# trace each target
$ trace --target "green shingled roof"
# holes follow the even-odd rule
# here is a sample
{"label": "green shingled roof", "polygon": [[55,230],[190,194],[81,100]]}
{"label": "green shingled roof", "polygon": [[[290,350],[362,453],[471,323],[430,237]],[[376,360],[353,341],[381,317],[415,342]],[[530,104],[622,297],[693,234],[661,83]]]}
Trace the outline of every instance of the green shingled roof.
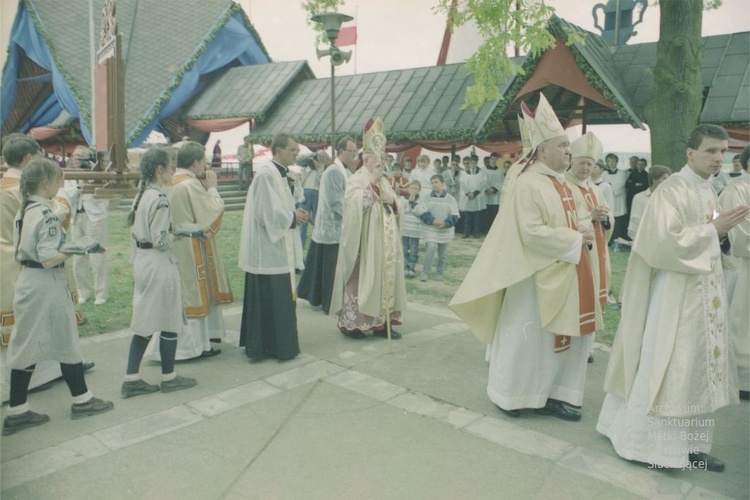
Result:
{"label": "green shingled roof", "polygon": [[[190,68],[205,46],[234,13],[240,13],[265,53],[261,42],[239,5],[227,0],[140,1],[136,0],[118,0],[116,4],[116,17],[123,44],[122,51],[125,68],[126,101],[125,106],[125,129],[130,141],[152,120],[162,103],[169,99],[172,90],[180,83],[184,71]],[[89,69],[88,2],[77,0],[71,1],[49,0],[22,0],[34,18],[36,25],[49,47],[57,64],[77,98],[83,120],[90,124],[90,105],[91,85]],[[105,0],[93,0],[95,33],[99,34],[101,27],[101,12]]]}
{"label": "green shingled roof", "polygon": [[[476,112],[471,108],[462,109],[466,87],[474,83],[473,77],[468,74],[463,63],[442,66],[400,70],[336,77],[336,133],[342,136],[347,135],[360,138],[366,121],[372,117],[382,117],[389,140],[448,139],[474,141],[482,132],[499,101],[488,102]],[[283,131],[294,135],[302,142],[330,141],[330,78],[299,82],[291,88],[265,123],[258,128],[253,138],[259,142],[269,142],[274,133]],[[506,84],[501,91],[508,89]]]}
{"label": "green shingled roof", "polygon": [[[235,67],[226,70],[212,81],[204,90],[183,108],[182,118],[189,120],[220,118],[254,117],[258,124],[264,121],[269,109],[273,106],[292,82],[296,80],[314,79],[314,75],[305,61],[284,62]],[[231,100],[226,98],[232,96]]]}
{"label": "green shingled roof", "polygon": [[[702,70],[702,84],[709,91],[700,116],[700,123],[747,124],[750,120],[750,32],[703,37],[704,52]],[[620,74],[624,89],[635,111],[641,116],[654,91],[654,79],[653,70],[656,60],[657,42],[621,46],[614,55],[611,66]]]}

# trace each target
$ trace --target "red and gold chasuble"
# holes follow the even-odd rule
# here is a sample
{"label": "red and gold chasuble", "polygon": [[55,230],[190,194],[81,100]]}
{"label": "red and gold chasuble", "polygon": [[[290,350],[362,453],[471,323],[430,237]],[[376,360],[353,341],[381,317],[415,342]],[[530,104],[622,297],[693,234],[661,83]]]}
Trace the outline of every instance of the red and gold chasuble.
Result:
{"label": "red and gold chasuble", "polygon": [[[603,306],[607,304],[608,289],[606,263],[607,253],[607,244],[605,230],[601,221],[592,221],[595,233],[596,249],[598,255],[599,281],[599,285],[598,296],[600,304]],[[595,207],[599,205],[596,195],[593,190],[587,190],[581,186],[577,186],[586,202],[589,212]]]}
{"label": "red and gold chasuble", "polygon": [[[596,294],[590,258],[586,247],[582,244],[581,251],[581,257],[576,267],[579,297],[579,322],[581,337],[595,332],[596,328],[595,322]],[[566,215],[567,225],[570,229],[577,230],[578,216],[573,194],[567,183],[561,182],[553,176],[549,176],[561,200]],[[555,354],[569,350],[571,337],[563,335],[555,335]]]}

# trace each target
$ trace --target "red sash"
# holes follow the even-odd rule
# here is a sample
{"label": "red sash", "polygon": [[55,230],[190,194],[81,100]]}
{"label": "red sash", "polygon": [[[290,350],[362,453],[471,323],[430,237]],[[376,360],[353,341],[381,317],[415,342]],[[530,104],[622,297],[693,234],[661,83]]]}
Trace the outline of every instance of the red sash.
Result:
{"label": "red sash", "polygon": [[[580,335],[585,336],[596,331],[595,319],[596,295],[590,259],[587,248],[582,244],[581,257],[576,267],[579,297],[579,317]],[[548,176],[551,180],[560,197],[566,216],[567,226],[576,231],[578,218],[574,196],[567,183],[562,183],[553,176]],[[570,346],[570,336],[556,335],[555,340],[555,353],[565,352]]]}
{"label": "red sash", "polygon": [[[598,221],[592,221],[595,233],[596,249],[598,256],[598,263],[600,280],[599,285],[598,297],[601,305],[606,305],[607,301],[608,289],[606,265],[607,253],[607,245],[605,231],[602,222]],[[594,207],[598,206],[598,201],[593,189],[587,190],[580,186],[578,186],[587,204],[587,208],[591,211]]]}

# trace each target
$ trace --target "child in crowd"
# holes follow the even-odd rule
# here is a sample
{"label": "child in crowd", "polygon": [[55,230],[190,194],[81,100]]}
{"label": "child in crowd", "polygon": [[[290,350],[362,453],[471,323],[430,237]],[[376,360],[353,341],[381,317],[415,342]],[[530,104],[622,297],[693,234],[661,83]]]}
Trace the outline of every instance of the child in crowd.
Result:
{"label": "child in crowd", "polygon": [[[143,156],[140,161],[141,186],[128,218],[128,224],[131,228],[134,277],[133,313],[130,330],[134,333],[131,341],[125,378],[121,388],[121,397],[126,398],[161,391],[165,393],[190,388],[197,384],[195,379],[176,375],[174,368],[178,334],[183,328],[183,308],[182,293],[176,255],[173,249],[170,216],[170,207],[164,188],[171,180],[175,172],[175,163],[171,162],[167,150],[159,148],[151,148]],[[150,384],[140,378],[139,371],[141,362],[153,332],[159,332],[159,349],[162,368],[162,379],[161,386]]]}
{"label": "child in crowd", "polygon": [[413,163],[412,158],[408,157],[404,157],[403,160],[403,177],[408,178],[406,179],[410,178],[411,173],[413,168]]}
{"label": "child in crowd", "polygon": [[392,175],[390,179],[391,185],[395,193],[399,196],[408,196],[408,191],[407,187],[409,183],[409,179],[403,177],[403,169],[401,165],[396,163],[392,167]]}
{"label": "child in crowd", "polygon": [[416,276],[415,267],[418,260],[419,248],[419,243],[422,233],[422,224],[420,220],[420,216],[425,210],[420,197],[421,184],[417,181],[411,181],[408,186],[408,195],[402,197],[400,211],[401,216],[402,238],[404,258],[404,271],[405,277],[412,278]]}
{"label": "child in crowd", "polygon": [[418,156],[417,161],[417,168],[413,170],[409,178],[411,182],[418,181],[421,187],[420,196],[423,199],[429,196],[431,191],[430,186],[430,178],[437,173],[432,167],[429,156],[423,154]]}
{"label": "child in crowd", "polygon": [[49,422],[49,416],[32,412],[27,402],[28,390],[32,374],[37,363],[47,360],[59,362],[62,374],[72,396],[71,418],[77,419],[106,412],[114,407],[113,403],[94,397],[86,384],[74,307],[68,289],[64,263],[72,254],[61,252],[66,236],[59,219],[53,212],[52,201],[63,183],[63,172],[55,162],[44,158],[36,158],[30,162],[21,175],[20,186],[22,205],[16,220],[14,236],[16,261],[22,266],[15,288],[13,309],[15,314],[15,323],[11,337],[8,355],[10,367],[10,400],[7,415],[3,423],[3,436]]}
{"label": "child in crowd", "polygon": [[486,209],[486,201],[485,190],[487,186],[485,170],[479,169],[478,164],[478,156],[472,155],[469,162],[469,168],[465,170],[461,177],[461,192],[459,202],[459,207],[461,211],[461,217],[464,219],[463,224],[463,237],[467,238],[471,236],[478,238],[482,238],[482,227],[481,223]]}
{"label": "child in crowd", "polygon": [[437,174],[432,176],[431,181],[432,192],[422,202],[426,210],[421,216],[423,223],[423,238],[426,243],[425,258],[420,280],[427,281],[432,265],[436,249],[438,254],[437,271],[437,278],[442,279],[445,268],[447,249],[454,236],[454,228],[459,218],[459,213],[456,199],[444,190],[444,179],[442,175]]}

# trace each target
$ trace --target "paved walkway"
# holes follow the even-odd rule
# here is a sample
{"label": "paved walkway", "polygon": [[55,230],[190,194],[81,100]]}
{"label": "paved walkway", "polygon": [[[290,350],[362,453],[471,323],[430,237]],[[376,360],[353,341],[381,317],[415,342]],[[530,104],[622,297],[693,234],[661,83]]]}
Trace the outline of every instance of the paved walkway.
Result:
{"label": "paved walkway", "polygon": [[[717,412],[714,453],[728,464],[722,474],[699,471],[656,471],[618,459],[607,440],[594,430],[603,395],[601,385],[608,354],[601,348],[589,369],[582,421],[570,423],[529,413],[515,420],[503,416],[485,396],[487,369],[483,347],[447,309],[410,304],[403,340],[393,342],[390,354],[385,339],[348,340],[336,331],[334,320],[300,300],[298,314],[302,355],[290,363],[248,363],[243,351],[236,347],[241,307],[224,308],[230,338],[219,357],[178,363],[178,373],[199,379],[196,389],[121,400],[119,393],[130,336],[127,330],[84,339],[84,353],[98,365],[86,378],[96,396],[115,401],[114,412],[73,422],[68,415],[70,400],[64,383],[29,397],[33,410],[50,414],[52,423],[1,439],[1,495],[3,499],[246,499],[333,499],[388,498],[420,499],[573,498],[735,498],[748,496],[750,405],[744,403]],[[141,371],[146,381],[159,382],[159,364],[146,363]]]}

